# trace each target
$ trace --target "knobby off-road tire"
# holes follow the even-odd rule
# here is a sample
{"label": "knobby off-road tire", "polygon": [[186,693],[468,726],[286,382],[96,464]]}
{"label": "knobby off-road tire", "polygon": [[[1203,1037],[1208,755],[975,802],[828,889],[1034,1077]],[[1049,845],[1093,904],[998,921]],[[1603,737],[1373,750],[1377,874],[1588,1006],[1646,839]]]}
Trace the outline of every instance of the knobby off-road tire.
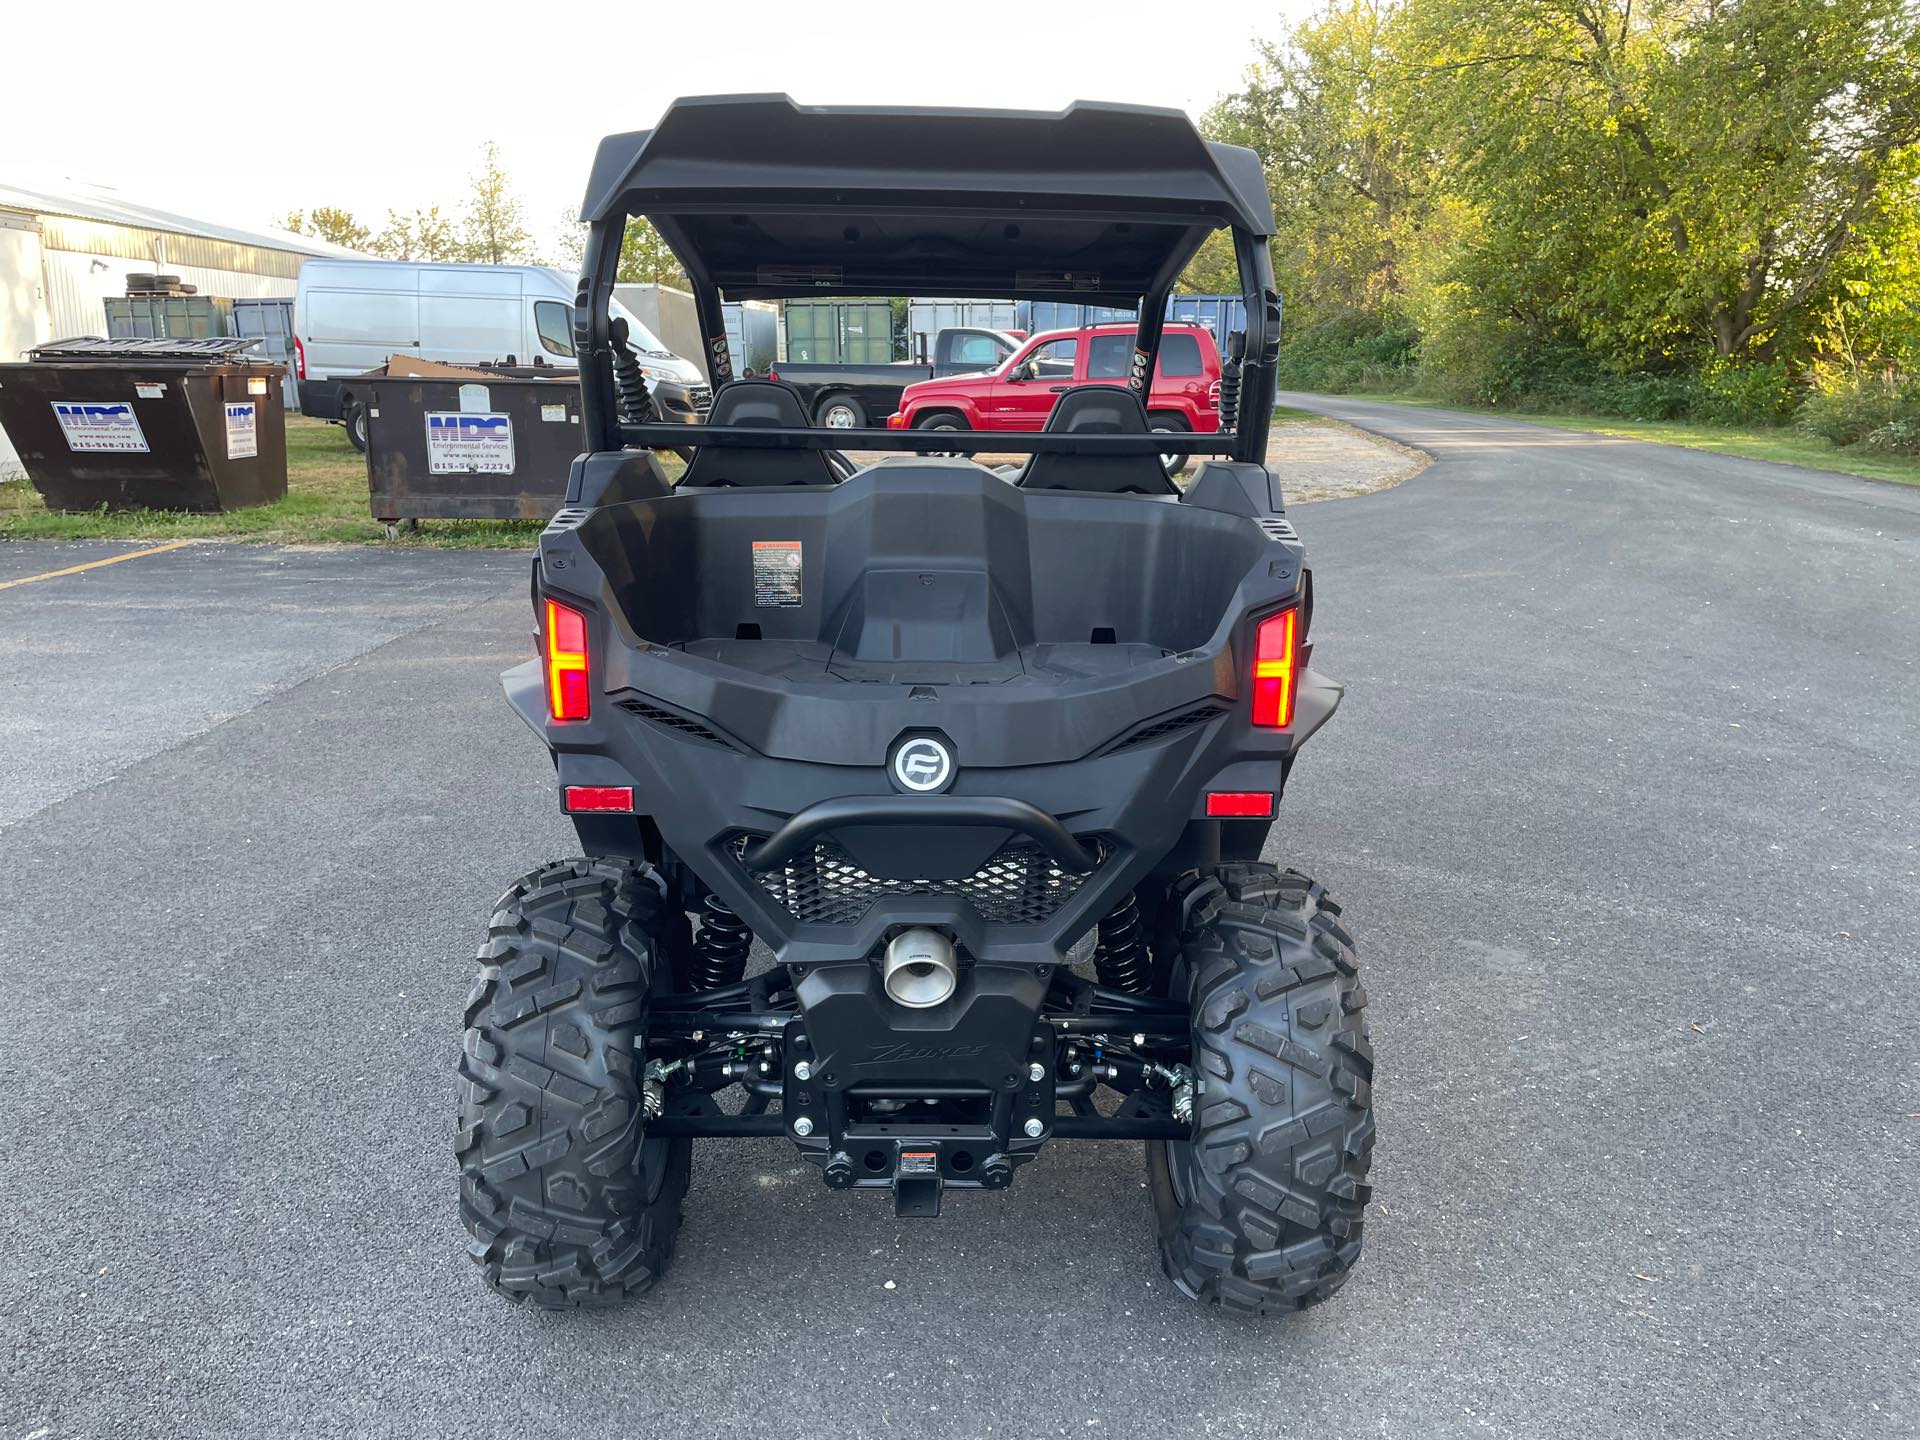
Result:
{"label": "knobby off-road tire", "polygon": [[1201,1083],[1193,1141],[1150,1143],[1148,1165],[1163,1265],[1177,1287],[1191,1297],[1252,1314],[1292,1310],[1325,1299],[1340,1287],[1360,1255],[1374,1129],[1370,1090],[1373,1062],[1354,950],[1335,904],[1306,876],[1264,865],[1234,865],[1203,871],[1181,882],[1181,959],[1193,1011],[1194,1070]]}
{"label": "knobby off-road tire", "polygon": [[648,1289],[668,1264],[688,1183],[691,1142],[643,1138],[641,1033],[658,972],[655,938],[669,931],[669,916],[650,867],[583,859],[546,865],[512,886],[497,905],[467,1006],[458,1146],[462,1219],[473,1238],[469,1250],[493,1290],[549,1309],[616,1303]]}

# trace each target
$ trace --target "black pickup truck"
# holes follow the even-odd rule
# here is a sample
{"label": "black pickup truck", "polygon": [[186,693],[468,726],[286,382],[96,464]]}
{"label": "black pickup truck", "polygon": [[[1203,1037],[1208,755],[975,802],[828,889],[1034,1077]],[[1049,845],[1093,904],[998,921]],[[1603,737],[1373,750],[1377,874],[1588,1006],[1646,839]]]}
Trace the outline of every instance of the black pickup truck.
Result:
{"label": "black pickup truck", "polygon": [[995,369],[1022,343],[1018,337],[1001,331],[976,327],[947,327],[935,333],[931,362],[901,362],[873,365],[793,362],[776,362],[767,378],[789,382],[798,389],[816,425],[823,428],[860,428],[885,426],[886,418],[898,408],[904,387],[925,379]]}

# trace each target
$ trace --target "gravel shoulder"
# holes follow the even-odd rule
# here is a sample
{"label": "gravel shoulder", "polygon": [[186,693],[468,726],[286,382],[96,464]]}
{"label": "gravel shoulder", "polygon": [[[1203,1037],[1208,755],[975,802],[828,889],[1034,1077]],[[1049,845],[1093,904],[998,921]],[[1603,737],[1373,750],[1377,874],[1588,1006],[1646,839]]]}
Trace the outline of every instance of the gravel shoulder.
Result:
{"label": "gravel shoulder", "polygon": [[1356,497],[1391,488],[1422,472],[1432,461],[1425,452],[1336,421],[1296,421],[1277,424],[1271,433],[1267,453],[1267,465],[1280,475],[1284,496],[1289,505]]}

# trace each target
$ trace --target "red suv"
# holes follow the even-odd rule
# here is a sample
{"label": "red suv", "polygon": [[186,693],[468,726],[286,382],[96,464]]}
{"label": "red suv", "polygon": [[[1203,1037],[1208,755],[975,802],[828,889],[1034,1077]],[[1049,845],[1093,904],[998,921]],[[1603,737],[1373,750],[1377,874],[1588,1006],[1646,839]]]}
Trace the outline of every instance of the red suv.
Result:
{"label": "red suv", "polygon": [[[1132,357],[1135,327],[1125,324],[1045,332],[1032,337],[995,370],[918,382],[905,388],[898,411],[887,419],[889,429],[1042,430],[1060,392],[1088,383],[1126,384]],[[1200,325],[1166,325],[1147,406],[1151,427],[1157,431],[1216,432],[1219,427],[1218,403],[1221,362],[1212,333]]]}

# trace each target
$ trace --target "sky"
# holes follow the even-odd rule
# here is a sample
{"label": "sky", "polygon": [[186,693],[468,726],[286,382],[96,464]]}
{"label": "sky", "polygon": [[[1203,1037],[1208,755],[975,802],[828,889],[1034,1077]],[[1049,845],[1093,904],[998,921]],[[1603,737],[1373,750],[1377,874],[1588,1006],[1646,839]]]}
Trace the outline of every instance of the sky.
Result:
{"label": "sky", "polygon": [[[458,205],[485,141],[496,141],[538,241],[549,250],[581,194],[595,145],[603,134],[649,127],[675,95],[782,91],[807,104],[925,104],[1054,109],[1081,97],[1180,107],[1197,116],[1241,78],[1260,38],[1277,38],[1308,0],[1157,0],[1048,0],[1032,5],[935,0],[869,3],[864,0],[673,0],[613,5],[333,0],[325,6],[266,0],[242,7],[163,7],[80,0],[76,10],[19,0],[0,21],[0,179],[74,181],[111,187],[126,199],[233,226],[266,226],[290,210],[337,205],[378,231],[389,209]],[[206,99],[194,98],[192,76],[208,76]]]}

